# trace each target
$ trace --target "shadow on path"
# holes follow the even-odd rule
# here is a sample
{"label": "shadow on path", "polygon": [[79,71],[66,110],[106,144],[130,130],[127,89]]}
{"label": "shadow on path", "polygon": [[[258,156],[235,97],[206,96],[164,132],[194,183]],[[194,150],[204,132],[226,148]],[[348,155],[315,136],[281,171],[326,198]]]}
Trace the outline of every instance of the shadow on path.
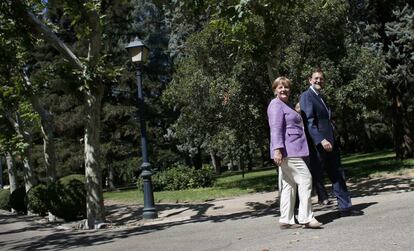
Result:
{"label": "shadow on path", "polygon": [[[133,236],[147,234],[156,231],[167,229],[176,226],[192,223],[209,222],[218,223],[230,220],[236,220],[260,217],[271,215],[277,217],[279,213],[276,203],[270,205],[262,203],[252,202],[248,205],[255,210],[224,215],[210,216],[203,215],[213,204],[200,204],[184,205],[190,209],[183,210],[198,210],[198,213],[185,220],[170,222],[164,222],[158,223],[154,222],[150,225],[143,225],[134,227],[126,228],[111,229],[103,231],[96,230],[82,231],[61,231],[51,228],[47,228],[43,227],[44,231],[51,232],[46,236],[24,236],[27,238],[16,238],[12,241],[0,241],[0,246],[6,245],[11,250],[21,250],[25,251],[32,250],[63,250],[73,248],[95,246],[118,241]],[[168,204],[166,205],[157,205],[158,210],[172,209],[182,207],[183,205]],[[37,231],[42,230],[41,228],[33,227],[25,227],[19,230],[15,230],[15,233],[32,230]],[[141,217],[141,209],[122,219],[127,222],[130,217]],[[114,210],[115,206],[110,206],[108,211]],[[0,220],[5,220],[3,216],[0,216]],[[26,222],[30,220],[27,216]]]}
{"label": "shadow on path", "polygon": [[407,192],[414,191],[414,177],[391,177],[389,178],[363,178],[356,180],[352,181],[352,183],[348,186],[350,193],[352,197],[359,197],[376,195],[381,193],[388,192]]}
{"label": "shadow on path", "polygon": [[[339,211],[335,210],[336,211],[332,211],[316,216],[317,219],[325,225],[332,222],[337,219],[341,218]],[[364,211],[367,207],[377,204],[379,202],[372,202],[368,203],[362,203],[354,205],[353,206],[352,208],[356,210]],[[351,216],[354,217],[362,217],[365,215],[360,215],[362,216]]]}
{"label": "shadow on path", "polygon": [[[205,222],[217,223],[245,219],[252,219],[267,216],[279,217],[278,199],[263,203],[255,201],[245,202],[246,210],[227,214],[215,215],[207,215],[207,213],[222,208],[211,201],[205,203],[191,204],[160,204],[156,205],[158,212],[164,212],[165,218],[188,213],[188,217],[168,222],[154,221],[147,225],[142,225],[142,207],[130,205],[107,205],[108,220],[112,220],[112,224],[116,228],[105,230],[93,230],[85,231],[67,230],[63,231],[52,228],[53,225],[35,223],[36,217],[4,215],[0,214],[1,236],[0,247],[6,247],[11,250],[63,250],[73,248],[96,246],[108,243],[113,243],[133,236],[146,234],[185,224]],[[409,177],[393,177],[389,178],[381,178],[359,179],[350,183],[349,188],[352,197],[370,196],[385,192],[403,192],[414,191],[413,179]],[[339,214],[335,211],[335,206],[323,208],[315,205],[315,212],[329,210],[325,213],[320,214],[316,217],[325,224],[329,223],[339,218]],[[378,202],[356,204],[355,209],[362,210]],[[5,227],[20,223],[22,223],[21,228],[9,228],[13,232],[5,231]]]}

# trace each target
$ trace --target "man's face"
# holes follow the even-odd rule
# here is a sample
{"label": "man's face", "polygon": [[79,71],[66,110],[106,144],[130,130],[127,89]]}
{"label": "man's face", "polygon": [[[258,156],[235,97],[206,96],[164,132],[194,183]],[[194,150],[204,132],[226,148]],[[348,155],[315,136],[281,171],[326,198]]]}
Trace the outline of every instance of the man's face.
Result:
{"label": "man's face", "polygon": [[319,72],[314,72],[309,80],[310,83],[314,89],[318,91],[322,89],[324,85],[324,78],[323,73]]}

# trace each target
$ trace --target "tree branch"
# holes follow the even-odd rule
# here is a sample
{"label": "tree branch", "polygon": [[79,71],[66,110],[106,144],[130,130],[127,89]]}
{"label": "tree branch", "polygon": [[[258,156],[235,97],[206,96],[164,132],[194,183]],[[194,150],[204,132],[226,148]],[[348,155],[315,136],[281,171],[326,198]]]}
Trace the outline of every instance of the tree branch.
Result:
{"label": "tree branch", "polygon": [[23,23],[27,25],[34,30],[36,34],[47,41],[57,50],[61,53],[66,60],[68,60],[71,65],[78,69],[83,70],[84,66],[74,53],[69,49],[63,41],[59,38],[57,36],[51,29],[39,20],[27,7],[21,0],[12,0],[12,7],[16,12],[18,17],[22,18]]}

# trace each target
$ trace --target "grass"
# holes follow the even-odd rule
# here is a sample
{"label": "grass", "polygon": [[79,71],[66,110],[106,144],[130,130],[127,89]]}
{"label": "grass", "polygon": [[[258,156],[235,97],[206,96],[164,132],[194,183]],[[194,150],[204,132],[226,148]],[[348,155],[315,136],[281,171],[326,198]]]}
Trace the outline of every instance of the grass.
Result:
{"label": "grass", "polygon": [[[256,171],[245,174],[243,178],[241,173],[227,174],[223,177],[219,177],[213,187],[175,191],[168,191],[154,192],[154,198],[155,202],[171,203],[207,201],[219,198],[233,197],[249,193],[265,191],[271,191],[276,188],[277,180],[276,169],[272,169]],[[128,203],[143,203],[143,193],[134,188],[129,190],[109,192],[104,193],[105,200],[110,200]]]}
{"label": "grass", "polygon": [[387,151],[381,151],[372,153],[358,154],[347,155],[342,157],[342,166],[345,170],[348,178],[355,179],[372,176],[380,176],[388,174],[393,173],[397,174],[406,169],[410,169],[414,167],[414,159],[399,160],[395,158],[395,153],[389,150]]}
{"label": "grass", "polygon": [[[193,189],[177,191],[170,191],[154,192],[154,199],[156,203],[160,203],[199,202],[222,198],[239,196],[245,194],[257,192],[272,191],[276,190],[277,184],[277,180],[276,167],[263,169],[247,173],[243,176],[240,172],[234,173],[226,173],[219,177],[213,187],[207,188]],[[399,173],[400,171],[414,167],[414,159],[400,160],[395,159],[395,154],[391,151],[378,151],[380,152],[345,155],[342,156],[342,165],[346,172],[346,175],[352,179],[356,179],[373,175],[378,176],[391,173]],[[130,189],[117,192],[104,192],[104,199],[126,203],[134,203],[143,204],[143,193],[135,189]]]}

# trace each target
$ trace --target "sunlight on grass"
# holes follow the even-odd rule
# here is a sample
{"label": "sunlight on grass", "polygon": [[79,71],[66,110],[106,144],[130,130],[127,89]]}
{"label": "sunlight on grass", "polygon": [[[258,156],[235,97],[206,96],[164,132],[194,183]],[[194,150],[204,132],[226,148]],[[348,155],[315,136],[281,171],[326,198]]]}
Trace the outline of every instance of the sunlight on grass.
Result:
{"label": "sunlight on grass", "polygon": [[[240,189],[234,188],[226,189],[211,187],[213,188],[206,188],[192,189],[176,191],[168,191],[154,192],[154,201],[157,203],[176,203],[195,202],[199,202],[211,200],[221,198],[227,198],[241,195],[254,192],[254,189]],[[115,192],[106,192],[104,195],[105,200],[109,200],[118,201],[126,203],[134,203],[143,204],[143,192],[136,189],[131,189],[131,190]]]}
{"label": "sunlight on grass", "polygon": [[[173,203],[200,202],[212,200],[220,198],[228,198],[250,193],[274,191],[277,189],[277,175],[276,168],[267,168],[247,173],[243,176],[240,172],[228,172],[217,178],[213,187],[207,188],[192,189],[177,191],[168,191],[154,192],[154,199],[156,203]],[[378,151],[380,152],[346,155],[342,156],[342,165],[349,179],[358,179],[364,177],[380,176],[387,174],[397,174],[412,170],[414,166],[414,159],[400,160],[395,159],[395,153],[391,151]],[[115,192],[108,192],[104,193],[104,199],[126,203],[143,204],[143,193],[137,189],[131,189]]]}
{"label": "sunlight on grass", "polygon": [[[243,179],[242,174],[227,175],[224,177],[219,177],[213,187],[207,188],[192,189],[176,191],[168,191],[154,192],[154,198],[155,202],[176,203],[187,202],[206,201],[215,199],[232,197],[255,192],[276,190],[277,176],[275,169],[272,170],[256,171],[250,173],[246,173]],[[115,192],[108,192],[104,193],[105,200],[121,201],[127,203],[136,203],[143,204],[143,193],[137,189]]]}
{"label": "sunlight on grass", "polygon": [[342,156],[342,164],[349,164],[361,162],[365,161],[369,161],[373,160],[377,161],[385,159],[388,159],[395,158],[395,153],[391,151],[383,151],[379,152],[369,153],[358,154],[354,154],[350,155]]}
{"label": "sunlight on grass", "polygon": [[355,154],[348,156],[342,158],[342,165],[346,172],[347,176],[351,179],[355,179],[363,177],[381,176],[394,173],[397,174],[407,169],[412,169],[414,166],[414,159],[399,160],[395,158],[395,153],[390,150],[388,151],[383,151],[371,153],[359,154]]}

